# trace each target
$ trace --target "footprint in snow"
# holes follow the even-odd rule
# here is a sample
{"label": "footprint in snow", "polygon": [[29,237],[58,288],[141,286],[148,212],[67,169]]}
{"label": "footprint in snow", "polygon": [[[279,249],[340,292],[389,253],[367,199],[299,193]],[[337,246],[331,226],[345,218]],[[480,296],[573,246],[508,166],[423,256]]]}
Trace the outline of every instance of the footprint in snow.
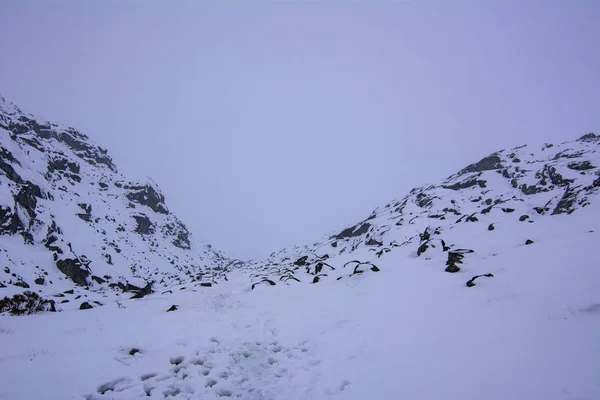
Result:
{"label": "footprint in snow", "polygon": [[[179,355],[169,358],[164,369],[171,369],[164,374],[150,373],[144,374],[134,381],[127,378],[120,378],[103,384],[96,390],[97,394],[86,396],[86,400],[126,400],[135,398],[166,399],[175,398],[227,398],[273,400],[280,398],[286,393],[301,394],[306,398],[314,397],[314,385],[319,379],[319,374],[315,369],[322,361],[312,357],[308,344],[304,342],[289,347],[276,340],[244,342],[234,346],[225,345],[226,342],[213,336],[203,348],[188,356]],[[350,381],[343,381],[339,386],[329,391],[333,394],[341,393],[350,385]]]}

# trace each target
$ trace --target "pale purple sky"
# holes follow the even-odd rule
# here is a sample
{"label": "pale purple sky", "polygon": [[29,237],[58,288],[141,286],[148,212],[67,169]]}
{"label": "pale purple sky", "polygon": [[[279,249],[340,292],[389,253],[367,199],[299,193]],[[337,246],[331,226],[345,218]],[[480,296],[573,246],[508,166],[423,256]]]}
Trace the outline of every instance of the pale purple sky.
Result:
{"label": "pale purple sky", "polygon": [[494,151],[531,142],[571,140],[600,128],[600,1],[419,1],[348,1],[242,2],[102,1],[0,2],[0,93],[23,109],[49,120],[74,126],[107,148],[123,174],[133,178],[153,177],[167,197],[167,204],[199,238],[240,258],[266,255],[284,246],[309,243],[369,215],[372,209],[402,196],[413,187],[435,182]]}

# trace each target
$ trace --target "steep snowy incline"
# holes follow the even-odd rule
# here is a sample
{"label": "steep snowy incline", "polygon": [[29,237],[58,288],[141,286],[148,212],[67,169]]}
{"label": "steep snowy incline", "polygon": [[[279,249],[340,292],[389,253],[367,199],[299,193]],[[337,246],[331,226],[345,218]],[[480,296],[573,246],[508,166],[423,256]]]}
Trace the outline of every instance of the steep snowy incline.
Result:
{"label": "steep snowy incline", "polygon": [[151,182],[131,182],[118,172],[108,152],[74,129],[53,124],[26,114],[0,96],[0,297],[13,295],[29,288],[50,300],[44,307],[56,310],[100,305],[116,297],[144,296],[154,290],[160,290],[182,282],[194,284],[216,282],[228,260],[223,254],[195,240],[180,220],[168,210],[160,190]]}
{"label": "steep snowy incline", "polygon": [[[385,258],[397,253],[426,260],[437,259],[442,271],[458,272],[460,268],[456,265],[484,255],[473,240],[483,235],[500,253],[504,248],[536,239],[527,233],[540,221],[574,213],[600,200],[600,137],[590,132],[577,140],[556,145],[523,146],[497,152],[467,167],[438,184],[415,188],[407,195],[373,211],[368,218],[310,245],[281,250],[265,260],[253,260],[248,263],[253,284],[280,284],[293,285],[303,282],[316,283],[348,276],[355,271],[369,273]],[[498,231],[512,229],[510,241],[504,242],[498,238]],[[371,264],[358,265],[354,260]],[[515,221],[519,223],[513,228],[508,228]]]}

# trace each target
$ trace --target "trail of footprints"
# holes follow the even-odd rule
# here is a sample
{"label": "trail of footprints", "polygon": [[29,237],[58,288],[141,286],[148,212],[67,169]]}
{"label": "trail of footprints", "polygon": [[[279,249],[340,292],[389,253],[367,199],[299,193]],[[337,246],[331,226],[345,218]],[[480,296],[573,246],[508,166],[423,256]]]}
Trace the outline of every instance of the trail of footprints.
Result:
{"label": "trail of footprints", "polygon": [[321,361],[311,357],[306,342],[290,348],[285,348],[276,340],[265,342],[245,342],[235,348],[228,348],[221,346],[218,339],[213,338],[208,347],[188,357],[178,356],[170,358],[170,370],[167,374],[147,373],[136,379],[122,377],[100,385],[95,393],[84,396],[85,400],[120,400],[140,398],[147,399],[247,399],[265,400],[280,398],[279,388],[288,388],[291,380],[298,381],[302,390],[309,390],[319,378],[314,369]]}

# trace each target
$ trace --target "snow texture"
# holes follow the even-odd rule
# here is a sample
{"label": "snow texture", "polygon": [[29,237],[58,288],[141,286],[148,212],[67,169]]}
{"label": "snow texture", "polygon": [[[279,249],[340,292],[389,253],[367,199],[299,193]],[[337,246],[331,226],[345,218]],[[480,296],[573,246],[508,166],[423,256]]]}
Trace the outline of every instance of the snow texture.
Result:
{"label": "snow texture", "polygon": [[[56,301],[57,311],[16,317],[0,314],[0,399],[251,399],[510,399],[591,400],[600,398],[600,272],[597,255],[600,227],[600,178],[598,174],[600,137],[590,134],[571,142],[520,147],[495,153],[465,168],[439,184],[413,189],[408,195],[373,211],[367,219],[327,235],[313,244],[280,250],[265,260],[237,261],[190,238],[190,246],[174,245],[178,235],[164,226],[185,226],[170,213],[158,188],[151,183],[133,184],[118,174],[107,153],[76,131],[40,122],[1,98],[0,107],[1,163],[0,182],[1,225],[0,294],[6,297],[29,289]],[[79,284],[58,268],[57,261],[69,258],[79,260],[79,269],[93,271]],[[56,170],[49,172],[48,164],[58,156],[65,159]],[[61,134],[73,135],[82,145],[61,138]],[[111,278],[98,284],[91,276]],[[78,310],[84,300],[93,308]],[[141,289],[154,281],[151,292]],[[47,246],[49,234],[58,238]],[[14,286],[21,281],[32,287]],[[43,276],[44,284],[32,283]]]}

